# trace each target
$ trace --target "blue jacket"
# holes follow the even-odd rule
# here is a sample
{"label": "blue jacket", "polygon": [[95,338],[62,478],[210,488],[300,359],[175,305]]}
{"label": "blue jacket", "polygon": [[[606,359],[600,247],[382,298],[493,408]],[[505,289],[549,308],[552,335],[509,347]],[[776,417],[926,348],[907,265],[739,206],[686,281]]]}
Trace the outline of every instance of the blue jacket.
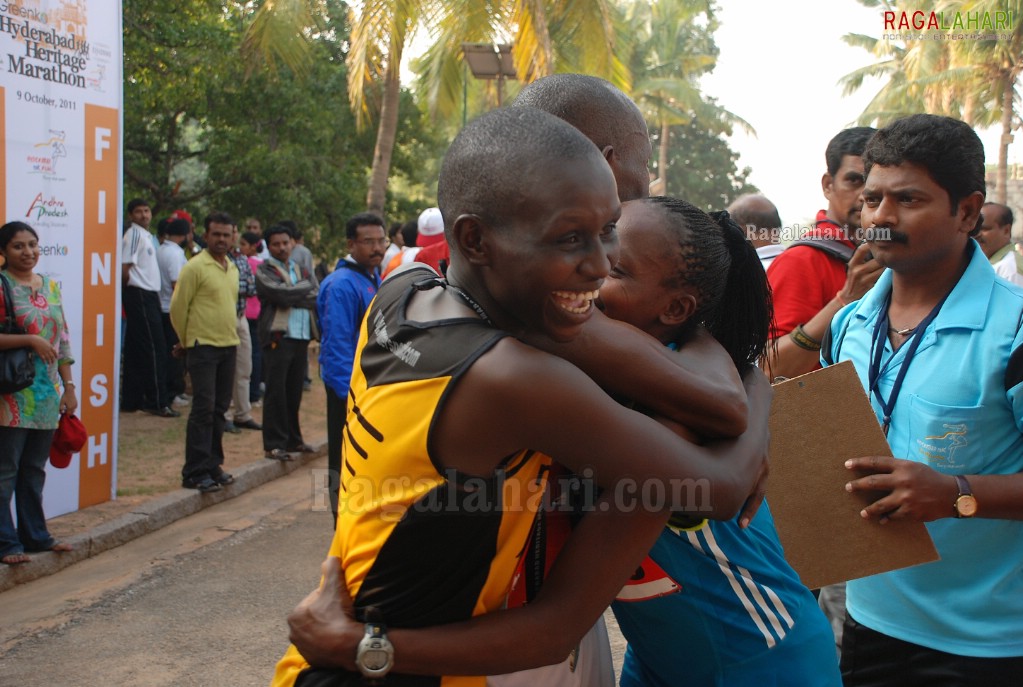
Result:
{"label": "blue jacket", "polygon": [[346,399],[353,366],[357,343],[363,318],[380,284],[379,270],[373,270],[371,274],[349,257],[339,261],[335,271],[325,278],[318,293],[316,305],[321,331],[321,342],[319,360],[321,375],[325,383],[342,399]]}

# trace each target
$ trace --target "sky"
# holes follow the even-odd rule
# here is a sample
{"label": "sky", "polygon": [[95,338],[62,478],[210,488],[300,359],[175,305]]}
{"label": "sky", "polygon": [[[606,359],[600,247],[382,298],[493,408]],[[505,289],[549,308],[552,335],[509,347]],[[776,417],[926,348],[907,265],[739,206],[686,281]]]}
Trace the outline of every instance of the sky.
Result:
{"label": "sky", "polygon": [[[840,38],[847,33],[861,33],[877,37],[885,31],[881,11],[866,8],[854,0],[777,0],[773,2],[750,2],[739,0],[719,0],[721,26],[714,36],[721,53],[715,71],[701,80],[703,92],[717,99],[719,104],[749,122],[757,132],[754,138],[737,131],[729,140],[730,147],[740,154],[739,167],[752,167],[750,181],[778,206],[784,227],[808,222],[825,204],[819,180],[826,170],[824,152],[830,138],[853,123],[882,85],[880,81],[869,83],[851,96],[843,96],[839,78],[873,61],[873,56],[863,49],[850,47]],[[988,164],[996,162],[999,131],[980,131]],[[1018,162],[1023,136],[1009,148],[1009,163]]]}

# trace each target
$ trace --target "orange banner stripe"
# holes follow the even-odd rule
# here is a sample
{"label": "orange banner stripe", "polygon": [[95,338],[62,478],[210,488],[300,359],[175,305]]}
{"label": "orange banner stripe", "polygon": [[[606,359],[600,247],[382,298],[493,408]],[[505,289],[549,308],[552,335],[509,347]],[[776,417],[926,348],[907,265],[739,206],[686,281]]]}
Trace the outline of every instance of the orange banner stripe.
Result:
{"label": "orange banner stripe", "polygon": [[121,235],[118,219],[120,136],[118,110],[85,104],[85,120],[83,282],[81,349],[81,418],[89,432],[89,439],[80,456],[79,509],[109,500],[113,497],[116,457],[116,413],[118,363],[116,356],[120,317],[117,308],[117,286],[121,269],[117,261],[117,245]]}

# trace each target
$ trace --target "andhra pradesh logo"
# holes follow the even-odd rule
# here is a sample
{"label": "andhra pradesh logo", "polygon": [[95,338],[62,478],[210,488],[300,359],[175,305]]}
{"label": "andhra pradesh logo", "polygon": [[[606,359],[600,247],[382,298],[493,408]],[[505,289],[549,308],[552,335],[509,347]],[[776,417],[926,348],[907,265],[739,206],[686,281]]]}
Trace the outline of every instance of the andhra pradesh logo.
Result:
{"label": "andhra pradesh logo", "polygon": [[930,462],[939,464],[943,467],[956,467],[953,458],[955,453],[969,443],[966,437],[967,431],[967,426],[964,422],[959,424],[945,424],[941,427],[946,430],[943,434],[925,437],[916,440],[919,452]]}
{"label": "andhra pradesh logo", "polygon": [[64,202],[51,195],[49,198],[44,197],[44,193],[38,193],[30,204],[25,216],[38,222],[50,218],[65,218],[69,215]]}
{"label": "andhra pradesh logo", "polygon": [[65,145],[66,132],[51,129],[47,140],[35,143],[33,147],[33,151],[26,159],[29,165],[29,173],[36,174],[53,175],[57,173],[58,160],[67,157]]}

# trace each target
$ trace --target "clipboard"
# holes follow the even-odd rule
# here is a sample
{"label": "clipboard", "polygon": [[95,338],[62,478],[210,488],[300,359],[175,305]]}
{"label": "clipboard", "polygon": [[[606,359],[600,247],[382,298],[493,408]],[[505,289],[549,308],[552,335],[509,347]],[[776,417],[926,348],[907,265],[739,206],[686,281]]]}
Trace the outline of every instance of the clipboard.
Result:
{"label": "clipboard", "polygon": [[768,483],[768,500],[785,555],[806,586],[811,589],[940,559],[923,522],[891,521],[883,525],[863,519],[858,512],[878,498],[883,492],[850,494],[843,486],[857,475],[843,466],[847,459],[860,456],[893,455],[851,361],[847,361],[776,384],[770,417],[770,475]]}

